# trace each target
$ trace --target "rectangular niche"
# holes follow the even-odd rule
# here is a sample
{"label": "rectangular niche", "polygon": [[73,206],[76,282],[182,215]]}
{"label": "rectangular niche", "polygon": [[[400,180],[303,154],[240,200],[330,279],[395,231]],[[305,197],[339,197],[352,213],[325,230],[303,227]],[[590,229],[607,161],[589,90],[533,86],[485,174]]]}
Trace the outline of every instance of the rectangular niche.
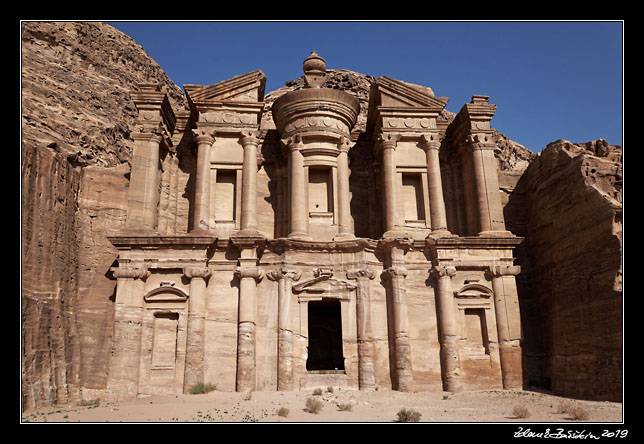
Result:
{"label": "rectangular niche", "polygon": [[152,369],[174,369],[176,364],[177,348],[177,343],[178,325],[179,317],[178,313],[159,312],[154,314],[153,330],[152,360],[151,365]]}
{"label": "rectangular niche", "polygon": [[423,191],[421,174],[407,173],[402,173],[402,191],[404,218],[406,222],[416,222],[425,221],[425,217],[423,197]]}
{"label": "rectangular niche", "polygon": [[484,308],[466,308],[464,311],[466,336],[468,344],[472,349],[477,350],[480,354],[489,353],[488,345],[489,341],[487,335],[487,328]]}
{"label": "rectangular niche", "polygon": [[215,205],[215,221],[230,222],[236,220],[236,202],[237,174],[235,170],[218,170],[216,174],[215,195],[214,201]]}
{"label": "rectangular niche", "polygon": [[333,197],[332,176],[330,167],[310,167],[308,175],[309,179],[309,188],[308,192],[309,210],[312,213],[333,213]]}

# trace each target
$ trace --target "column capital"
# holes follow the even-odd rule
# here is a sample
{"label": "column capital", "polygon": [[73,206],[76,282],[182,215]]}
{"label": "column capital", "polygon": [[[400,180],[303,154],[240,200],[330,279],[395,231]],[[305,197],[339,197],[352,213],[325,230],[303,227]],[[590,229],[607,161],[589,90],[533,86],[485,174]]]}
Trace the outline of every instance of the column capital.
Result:
{"label": "column capital", "polygon": [[297,134],[290,137],[285,138],[281,139],[282,144],[287,148],[289,152],[300,150],[304,145],[303,143],[300,135]]}
{"label": "column capital", "polygon": [[205,279],[209,277],[212,273],[210,269],[206,267],[187,267],[182,270],[184,274],[188,279],[198,278]]}
{"label": "column capital", "polygon": [[375,279],[375,272],[366,268],[359,269],[352,269],[347,271],[346,274],[347,278],[352,280],[371,279]]}
{"label": "column capital", "polygon": [[212,144],[215,140],[215,132],[214,128],[204,127],[193,129],[192,132],[194,137],[197,142],[197,144],[201,144],[205,143]]}
{"label": "column capital", "polygon": [[278,281],[282,279],[287,278],[293,281],[299,280],[301,276],[301,270],[291,269],[286,267],[282,267],[270,271],[266,275],[270,280],[274,281]]}
{"label": "column capital", "polygon": [[339,152],[340,151],[346,153],[348,153],[349,149],[355,144],[347,137],[341,136],[343,137],[340,137],[337,144]]}
{"label": "column capital", "polygon": [[401,138],[401,134],[399,133],[382,132],[378,134],[378,142],[381,146],[383,150],[388,149],[395,149],[398,142]]}
{"label": "column capital", "polygon": [[496,146],[496,138],[490,133],[470,133],[465,136],[465,144],[473,150],[494,150]]}
{"label": "column capital", "polygon": [[438,279],[442,277],[453,277],[456,273],[456,268],[453,266],[445,266],[437,265],[430,269],[430,274],[433,278]]}
{"label": "column capital", "polygon": [[245,130],[241,132],[240,139],[241,143],[244,148],[249,145],[259,146],[259,131],[253,130]]}
{"label": "column capital", "polygon": [[514,276],[518,275],[521,271],[521,265],[503,266],[496,265],[494,266],[490,266],[486,271],[486,275],[490,278],[505,276]]}
{"label": "column capital", "polygon": [[431,150],[439,150],[443,137],[437,132],[435,133],[427,133],[420,136],[421,140],[419,144],[422,149],[426,151]]}
{"label": "column capital", "polygon": [[387,268],[380,274],[383,279],[387,279],[395,277],[403,277],[403,278],[407,276],[408,272],[405,268],[401,267],[392,266]]}
{"label": "column capital", "polygon": [[249,278],[254,278],[257,282],[261,281],[264,276],[264,272],[257,267],[237,266],[235,270],[234,274],[238,279]]}
{"label": "column capital", "polygon": [[164,126],[161,122],[156,123],[148,124],[139,124],[135,126],[135,130],[131,134],[132,138],[136,141],[140,140],[145,141],[153,141],[159,143],[164,139],[169,139],[167,132]]}
{"label": "column capital", "polygon": [[149,277],[151,273],[147,268],[143,267],[120,267],[116,268],[112,268],[113,275],[118,279],[136,279],[145,280]]}

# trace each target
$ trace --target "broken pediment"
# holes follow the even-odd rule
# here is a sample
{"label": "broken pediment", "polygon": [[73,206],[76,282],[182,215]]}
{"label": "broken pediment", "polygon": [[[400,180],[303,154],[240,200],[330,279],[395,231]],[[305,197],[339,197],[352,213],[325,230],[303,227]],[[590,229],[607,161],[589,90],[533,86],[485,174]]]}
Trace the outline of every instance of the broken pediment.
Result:
{"label": "broken pediment", "polygon": [[388,107],[427,107],[439,112],[446,106],[448,99],[442,97],[436,98],[431,88],[412,84],[394,79],[386,76],[381,76],[372,85],[370,96],[370,108],[379,106]]}
{"label": "broken pediment", "polygon": [[232,78],[209,86],[197,85],[183,85],[189,104],[191,108],[199,107],[199,105],[226,102],[238,102],[242,103],[255,102],[262,102],[264,98],[264,94],[266,78],[263,72],[259,70],[255,70],[246,74],[239,75]]}

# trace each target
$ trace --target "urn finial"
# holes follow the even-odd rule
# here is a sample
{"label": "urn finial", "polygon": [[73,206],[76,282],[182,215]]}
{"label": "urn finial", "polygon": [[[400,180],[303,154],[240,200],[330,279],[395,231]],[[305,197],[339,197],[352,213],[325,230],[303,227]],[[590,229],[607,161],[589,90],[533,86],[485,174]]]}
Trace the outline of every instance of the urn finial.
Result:
{"label": "urn finial", "polygon": [[321,88],[325,81],[326,77],[326,65],[325,60],[314,51],[312,51],[310,55],[303,61],[303,69],[305,76],[306,83],[309,88]]}

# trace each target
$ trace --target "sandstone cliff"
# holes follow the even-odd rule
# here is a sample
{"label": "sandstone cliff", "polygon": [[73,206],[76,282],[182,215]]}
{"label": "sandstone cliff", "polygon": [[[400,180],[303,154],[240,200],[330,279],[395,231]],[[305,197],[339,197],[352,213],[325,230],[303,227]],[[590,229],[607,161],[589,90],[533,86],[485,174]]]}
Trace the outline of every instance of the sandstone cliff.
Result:
{"label": "sandstone cliff", "polygon": [[519,289],[524,336],[524,352],[527,382],[531,385],[541,386],[562,395],[605,400],[621,400],[622,390],[622,227],[622,147],[609,145],[603,139],[579,145],[561,139],[548,145],[530,165],[522,176],[511,199],[520,199],[523,207],[522,220],[515,220],[516,233],[526,238],[516,253],[522,266],[522,274],[516,279]]}
{"label": "sandstone cliff", "polygon": [[22,345],[23,405],[25,409],[96,396],[95,392],[104,389],[111,345],[114,281],[109,271],[118,253],[105,237],[121,227],[125,220],[130,157],[133,144],[130,135],[137,112],[129,94],[141,81],[159,82],[177,110],[185,105],[182,93],[138,44],[112,27],[101,23],[83,23],[25,22],[22,26],[21,66],[22,70],[22,304],[23,340]]}

